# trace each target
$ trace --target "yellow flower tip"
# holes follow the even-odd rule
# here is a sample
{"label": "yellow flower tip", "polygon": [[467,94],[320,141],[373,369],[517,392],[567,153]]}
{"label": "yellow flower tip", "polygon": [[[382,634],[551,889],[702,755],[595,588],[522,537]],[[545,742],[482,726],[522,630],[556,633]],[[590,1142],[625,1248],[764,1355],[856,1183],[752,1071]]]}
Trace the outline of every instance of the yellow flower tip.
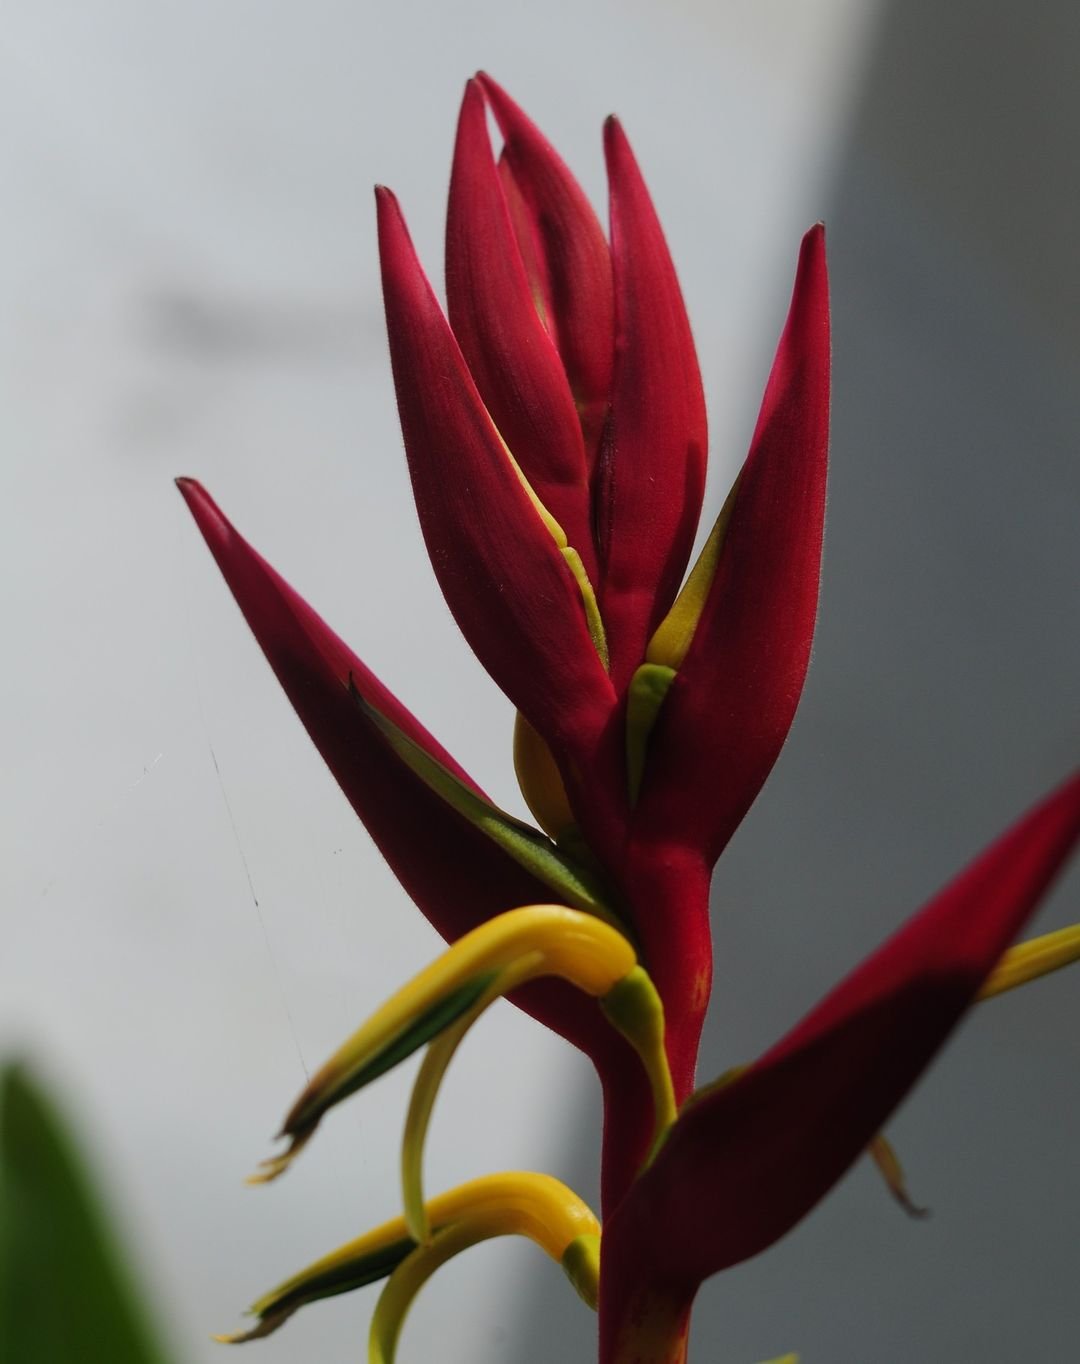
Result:
{"label": "yellow flower tip", "polygon": [[289,1145],[286,1150],[277,1156],[268,1158],[260,1162],[259,1168],[243,1181],[250,1186],[257,1186],[271,1183],[283,1174],[310,1139],[315,1129],[314,1125],[304,1130],[291,1135]]}
{"label": "yellow flower tip", "polygon": [[930,1217],[930,1210],[915,1203],[908,1190],[905,1175],[897,1154],[889,1141],[883,1134],[879,1133],[870,1144],[868,1150],[890,1193],[902,1209],[912,1218],[920,1220]]}
{"label": "yellow flower tip", "polygon": [[275,1332],[293,1313],[294,1308],[282,1311],[269,1313],[263,1317],[251,1329],[233,1333],[212,1335],[211,1339],[218,1343],[233,1345],[264,1338]]}
{"label": "yellow flower tip", "polygon": [[262,1161],[256,1171],[246,1177],[244,1181],[245,1185],[252,1187],[262,1186],[273,1182],[283,1174],[291,1162],[291,1151],[279,1157]]}

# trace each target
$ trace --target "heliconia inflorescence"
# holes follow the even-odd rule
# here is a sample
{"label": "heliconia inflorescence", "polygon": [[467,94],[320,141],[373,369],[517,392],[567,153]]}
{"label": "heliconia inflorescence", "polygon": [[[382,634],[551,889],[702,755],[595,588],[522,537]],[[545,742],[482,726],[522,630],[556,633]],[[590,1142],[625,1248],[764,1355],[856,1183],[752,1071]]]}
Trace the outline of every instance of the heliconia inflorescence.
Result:
{"label": "heliconia inflorescence", "polygon": [[[598,1311],[601,1364],[676,1364],[685,1358],[690,1308],[702,1280],[763,1250],[801,1219],[865,1150],[909,1209],[901,1168],[880,1129],[971,1004],[1080,958],[1078,927],[1009,948],[1080,835],[1080,776],[1073,776],[998,839],[760,1058],[695,1090],[695,1062],[712,976],[707,892],[712,868],[767,777],[787,736],[806,676],[817,605],[828,443],[829,315],[823,228],[808,231],[798,257],[792,300],[746,461],[695,564],[686,572],[703,500],[706,412],[689,322],[660,224],[622,127],[611,118],[603,131],[611,205],[608,237],[576,180],[539,130],[487,75],[467,85],[454,154],[446,234],[446,313],[422,270],[394,195],[376,190],[386,320],[405,447],[422,533],[447,604],[475,653],[518,710],[513,761],[536,828],[502,810],[231,525],[197,482],[178,484],[248,623],[322,756],[404,887],[451,947],[346,1041],[295,1101],[280,1131],[290,1145],[252,1178],[260,1183],[280,1175],[333,1108],[418,1049],[427,1047],[407,1114],[402,1161],[402,1216],[332,1253],[255,1303],[256,1327],[229,1340],[265,1336],[305,1303],[386,1277],[370,1338],[370,1359],[389,1362],[411,1297],[441,1262],[478,1241],[499,1234],[528,1234],[561,1263],[582,1298]],[[427,1200],[421,1154],[432,1106],[448,1062],[474,1019],[503,994],[584,1050],[604,1088],[603,1226],[569,1189],[544,1175],[496,1174]],[[496,157],[487,128],[490,111],[503,140]]]}

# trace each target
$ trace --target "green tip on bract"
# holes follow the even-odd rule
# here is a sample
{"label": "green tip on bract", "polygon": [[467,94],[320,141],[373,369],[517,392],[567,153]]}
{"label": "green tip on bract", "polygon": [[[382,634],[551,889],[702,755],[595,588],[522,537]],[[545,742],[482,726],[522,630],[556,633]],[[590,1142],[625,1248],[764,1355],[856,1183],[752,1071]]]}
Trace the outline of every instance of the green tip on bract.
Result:
{"label": "green tip on bract", "polygon": [[650,736],[664,701],[677,674],[673,668],[660,663],[645,663],[638,668],[631,679],[627,694],[626,720],[625,724],[628,790],[631,805],[636,804],[644,774]]}
{"label": "green tip on bract", "polygon": [[598,1305],[601,1239],[597,1234],[586,1233],[578,1236],[567,1247],[561,1259],[562,1268],[581,1299],[591,1310],[596,1310]]}
{"label": "green tip on bract", "polygon": [[663,1005],[651,979],[642,967],[636,966],[601,999],[602,1011],[636,1050],[646,1070],[652,1094],[655,1126],[654,1143],[648,1159],[654,1156],[665,1135],[676,1119],[677,1111],[672,1080],[665,1050]]}

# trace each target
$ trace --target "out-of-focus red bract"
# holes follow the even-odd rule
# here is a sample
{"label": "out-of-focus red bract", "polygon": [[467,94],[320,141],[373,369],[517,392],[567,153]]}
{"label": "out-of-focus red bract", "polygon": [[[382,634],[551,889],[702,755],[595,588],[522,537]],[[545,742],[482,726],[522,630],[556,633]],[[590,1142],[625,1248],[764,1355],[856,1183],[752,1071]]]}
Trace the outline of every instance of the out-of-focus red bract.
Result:
{"label": "out-of-focus red bract", "polygon": [[1080,836],[1080,775],[1074,776],[1010,828],[841,983],[813,1011],[737,1079],[703,1090],[688,1103],[652,1166],[640,1178],[604,1228],[603,1291],[629,1311],[646,1283],[664,1285],[689,1300],[703,1279],[760,1252],[790,1230],[836,1183],[901,1101],[973,1001],[983,983],[1031,914]]}

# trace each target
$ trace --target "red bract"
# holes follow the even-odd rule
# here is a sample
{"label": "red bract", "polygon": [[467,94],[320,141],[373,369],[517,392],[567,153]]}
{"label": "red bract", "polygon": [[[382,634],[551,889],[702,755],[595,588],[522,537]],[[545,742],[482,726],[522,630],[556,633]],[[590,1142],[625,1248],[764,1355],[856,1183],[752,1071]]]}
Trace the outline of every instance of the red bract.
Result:
{"label": "red bract", "polygon": [[532,724],[573,763],[590,762],[615,698],[590,634],[582,595],[555,534],[545,520],[481,400],[458,345],[421,270],[394,196],[382,188],[377,194],[384,297],[399,410],[420,521],[437,578],[457,622],[481,661]]}
{"label": "red bract", "polygon": [[741,821],[776,760],[795,715],[808,665],[816,615],[824,513],[829,411],[829,312],[824,233],[819,225],[803,241],[789,315],[776,354],[748,457],[714,532],[716,560],[691,636],[676,647],[684,652],[652,733],[635,823],[635,838],[647,844],[672,844],[699,849],[712,865]]}
{"label": "red bract", "polygon": [[[273,568],[238,534],[205,490],[193,479],[180,479],[177,484],[259,645],[305,727],[349,801],[407,892],[439,933],[450,942],[510,905],[547,900],[552,892],[451,807],[401,760],[355,700],[354,691],[483,799],[487,799],[469,776]],[[519,1001],[535,1016],[588,1051],[609,1052],[610,1043],[592,1004],[564,986],[544,983],[519,992]]]}
{"label": "red bract", "polygon": [[[683,596],[672,606],[696,527],[704,475],[706,421],[698,369],[679,285],[652,204],[623,131],[611,120],[604,134],[611,191],[611,252],[579,186],[539,131],[488,77],[468,84],[459,124],[447,226],[448,325],[417,263],[396,205],[382,190],[379,213],[388,324],[406,447],[425,538],[448,603],[478,656],[554,753],[575,822],[622,892],[627,914],[648,947],[676,1032],[680,1009],[699,1017],[707,997],[708,949],[705,896],[680,894],[659,870],[674,862],[710,866],[767,776],[790,725],[807,665],[817,594],[828,414],[828,312],[822,236],[817,229],[805,244],[793,305],[739,492]],[[506,140],[497,169],[484,120],[486,93]],[[629,852],[627,795],[640,801]],[[664,674],[642,712],[639,693],[657,681]],[[696,1021],[685,1029],[691,1053],[696,1045]]]}
{"label": "red bract", "polygon": [[600,604],[611,644],[613,680],[620,691],[644,657],[649,639],[672,603],[685,570],[699,518],[704,484],[707,440],[705,407],[695,350],[678,282],[656,214],[623,129],[611,118],[605,126],[605,150],[609,180],[615,313],[614,372],[611,412],[597,476],[595,517],[602,565]]}
{"label": "red bract", "polygon": [[753,1065],[729,1081],[704,1090],[689,1102],[652,1166],[638,1181],[605,1226],[603,1268],[602,1357],[612,1362],[632,1358],[621,1347],[643,1302],[661,1300],[674,1323],[684,1316],[702,1280],[765,1249],[808,1213],[863,1151],[946,1039],[1027,919],[1080,836],[1080,779],[1077,774],[1005,833]]}
{"label": "red bract", "polygon": [[590,520],[589,481],[582,430],[565,369],[554,342],[539,314],[535,294],[522,256],[487,131],[484,96],[478,83],[471,81],[460,115],[447,214],[446,267],[448,317],[480,394],[494,422],[544,506],[550,510],[580,554],[587,574],[596,582],[596,564]]}
{"label": "red bract", "polygon": [[[540,737],[519,771],[527,799],[561,785],[564,810],[548,833],[602,871],[610,902],[639,939],[667,1010],[669,1050],[678,1096],[689,1094],[711,977],[707,881],[712,862],[775,760],[798,699],[813,625],[823,504],[828,375],[827,305],[821,233],[808,238],[793,306],[725,538],[716,535],[673,607],[700,509],[707,435],[701,384],[681,291],[653,206],[624,133],[612,119],[605,130],[613,238],[611,251],[581,188],[537,128],[490,78],[481,76],[466,88],[458,129],[447,226],[448,322],[418,261],[397,202],[387,189],[377,193],[380,250],[390,349],[408,462],[423,532],[445,600],[479,658]],[[286,685],[309,730],[409,891],[446,934],[529,897],[515,866],[509,878],[475,873],[485,892],[454,911],[432,907],[468,894],[469,872],[493,854],[474,830],[457,839],[464,820],[390,756],[341,695],[343,663],[317,705],[310,683]],[[607,1197],[620,1195],[649,1138],[618,1048],[602,1065],[608,1112]],[[388,764],[414,799],[436,811],[456,873],[418,866],[409,808],[385,797],[383,769]],[[340,726],[362,731],[372,753],[343,772],[332,739]],[[485,96],[505,138],[497,161],[486,128]],[[253,624],[266,603],[253,584],[242,607]],[[660,672],[663,684],[640,704],[640,675]],[[545,745],[557,767],[540,775]]]}
{"label": "red bract", "polygon": [[594,464],[608,412],[612,378],[613,295],[610,258],[602,228],[583,191],[543,134],[490,77],[481,72],[477,78],[487,95],[505,141],[501,165],[522,254],[542,318],[561,355],[581,419],[590,468]]}

